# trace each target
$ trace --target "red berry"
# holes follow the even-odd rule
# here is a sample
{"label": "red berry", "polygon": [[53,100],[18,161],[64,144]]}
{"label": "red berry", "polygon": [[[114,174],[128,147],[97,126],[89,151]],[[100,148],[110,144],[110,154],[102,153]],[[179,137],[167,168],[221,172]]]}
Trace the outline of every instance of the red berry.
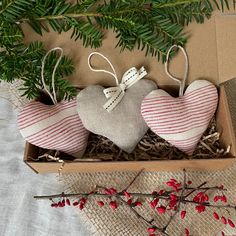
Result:
{"label": "red berry", "polygon": [[80,201],[80,202],[83,206],[86,202],[86,199],[85,198],[81,198]]}
{"label": "red berry", "polygon": [[165,214],[166,210],[166,207],[162,206],[158,207],[157,206],[157,210],[159,214]]}
{"label": "red berry", "polygon": [[80,202],[76,201],[73,203],[73,206],[77,206],[79,203]]}
{"label": "red berry", "polygon": [[71,204],[69,199],[66,199],[66,203],[69,207]]}
{"label": "red berry", "polygon": [[185,233],[184,231],[185,235],[185,236],[189,236],[190,234],[189,230],[186,228],[185,229]]}
{"label": "red berry", "polygon": [[221,196],[215,196],[213,200],[215,202],[219,201],[221,198]]}
{"label": "red berry", "polygon": [[160,190],[158,194],[160,195],[164,195],[163,194],[165,191],[164,190]]}
{"label": "red berry", "polygon": [[209,199],[208,195],[202,195],[201,198],[201,202],[207,202]]}
{"label": "red berry", "polygon": [[172,186],[172,187],[175,192],[179,192],[179,190],[177,186],[175,185],[176,186]]}
{"label": "red berry", "polygon": [[194,202],[200,202],[200,198],[197,196],[196,195],[193,199]]}
{"label": "red berry", "polygon": [[117,190],[113,188],[111,188],[109,189],[112,194],[117,194]]}
{"label": "red berry", "polygon": [[132,197],[131,196],[127,191],[124,191],[124,195],[128,198]]}
{"label": "red berry", "polygon": [[104,206],[104,202],[100,201],[97,202],[100,207],[103,207]]}
{"label": "red berry", "polygon": [[186,215],[186,211],[181,211],[181,212],[180,216],[181,214],[181,219],[184,219]]}
{"label": "red berry", "polygon": [[228,220],[228,224],[233,228],[235,228],[235,224],[229,219]]}
{"label": "red berry", "polygon": [[196,209],[198,213],[201,213],[205,211],[205,206],[203,205],[199,205],[194,208]]}
{"label": "red berry", "polygon": [[129,199],[127,202],[128,205],[131,205],[132,203],[132,199]]}
{"label": "red berry", "polygon": [[80,203],[79,208],[81,210],[83,210],[84,206],[84,204]]}
{"label": "red berry", "polygon": [[196,196],[200,198],[203,197],[201,196],[205,194],[203,192],[199,192]]}
{"label": "red berry", "polygon": [[226,203],[227,201],[227,199],[225,195],[224,194],[221,198],[221,201]]}
{"label": "red berry", "polygon": [[51,207],[55,207],[55,203],[53,203],[52,202]]}
{"label": "red berry", "polygon": [[171,200],[169,203],[169,207],[172,208],[177,204],[177,201],[175,200]]}
{"label": "red berry", "polygon": [[63,198],[62,202],[63,208],[65,205],[65,200]]}
{"label": "red berry", "polygon": [[142,206],[142,203],[140,202],[135,202],[135,206]]}
{"label": "red berry", "polygon": [[216,220],[219,220],[219,215],[215,212],[214,211],[213,215]]}
{"label": "red berry", "polygon": [[63,205],[61,201],[59,201],[58,204],[59,207],[63,207]]}
{"label": "red berry", "polygon": [[188,181],[187,184],[190,185],[192,184],[192,181]]}
{"label": "red berry", "polygon": [[221,220],[223,224],[227,224],[227,221],[225,217],[223,216],[222,215]]}
{"label": "red berry", "polygon": [[150,204],[151,208],[155,208],[157,205],[159,201],[158,197],[157,199],[156,197],[154,200],[150,202]]}
{"label": "red berry", "polygon": [[170,199],[173,200],[177,200],[177,196],[174,194],[170,194]]}
{"label": "red berry", "polygon": [[152,227],[151,227],[147,229],[149,233],[154,233],[156,230],[156,228]]}
{"label": "red berry", "polygon": [[225,236],[225,234],[222,230],[221,235],[224,236]]}
{"label": "red berry", "polygon": [[173,182],[168,181],[167,183],[166,181],[166,185],[171,187],[175,186],[175,183]]}
{"label": "red berry", "polygon": [[104,193],[108,195],[112,195],[112,191],[111,193],[110,189],[106,189],[105,188]]}
{"label": "red berry", "polygon": [[117,205],[115,201],[111,201],[109,204],[110,206],[113,210],[117,208]]}
{"label": "red berry", "polygon": [[157,236],[154,234],[149,234],[149,236]]}

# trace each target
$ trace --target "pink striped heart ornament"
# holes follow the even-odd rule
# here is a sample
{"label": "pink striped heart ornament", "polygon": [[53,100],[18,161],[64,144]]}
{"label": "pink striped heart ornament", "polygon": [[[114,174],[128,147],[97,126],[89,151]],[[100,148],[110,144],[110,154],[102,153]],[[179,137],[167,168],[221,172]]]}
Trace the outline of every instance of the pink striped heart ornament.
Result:
{"label": "pink striped heart ornament", "polygon": [[[154,90],[145,97],[141,105],[141,112],[145,121],[151,130],[177,148],[189,155],[192,155],[201,137],[208,126],[216,110],[218,102],[218,95],[216,87],[208,81],[204,80],[196,80],[190,84],[184,93],[184,87],[187,74],[187,69],[185,75],[185,79],[181,81],[169,74],[166,63],[166,72],[171,78],[180,83],[180,97],[173,97],[165,91],[161,89]],[[183,48],[177,46],[183,51],[187,62],[187,56]],[[167,55],[169,56],[169,52],[174,46],[170,48],[170,49]],[[188,69],[188,62],[186,67]]]}
{"label": "pink striped heart ornament", "polygon": [[207,128],[210,121],[216,110],[218,99],[217,91],[214,85],[205,80],[197,80],[188,86],[184,95],[176,98],[171,96],[163,90],[159,89],[153,91],[146,96],[143,101],[141,107],[141,112],[145,121],[152,131],[182,151],[190,155],[193,153],[202,135]]}
{"label": "pink striped heart ornament", "polygon": [[[66,101],[57,102],[56,97],[54,85],[54,73],[61,59],[62,55],[62,48],[53,48],[46,54],[42,62],[42,82],[45,90],[53,101],[54,105],[47,105],[42,103],[38,101],[32,101],[27,104],[20,112],[18,116],[18,125],[20,132],[25,139],[30,143],[39,147],[47,149],[56,150],[66,153],[75,157],[81,157],[86,149],[88,136],[89,132],[85,129],[79,116],[77,112],[77,104],[76,100]],[[45,59],[50,52],[56,50],[61,50],[61,55],[56,64],[53,73],[52,78],[53,94],[50,93],[45,84],[43,75]]]}
{"label": "pink striped heart ornament", "polygon": [[65,101],[58,103],[54,105],[46,105],[42,103],[37,101],[33,101],[27,104],[21,111],[18,116],[18,125],[21,133],[24,138],[30,143],[37,146],[47,149],[58,150],[76,157],[82,156],[84,152],[87,145],[87,141],[89,132],[85,129],[76,110],[77,106],[76,99],[71,101]]}

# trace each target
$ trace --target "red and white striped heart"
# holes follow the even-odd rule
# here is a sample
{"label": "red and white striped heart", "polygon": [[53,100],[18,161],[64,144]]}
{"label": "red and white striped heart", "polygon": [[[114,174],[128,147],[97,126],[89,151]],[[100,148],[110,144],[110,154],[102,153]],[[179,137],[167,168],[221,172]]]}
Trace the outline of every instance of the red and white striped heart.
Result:
{"label": "red and white striped heart", "polygon": [[33,101],[28,104],[21,111],[18,116],[18,125],[21,133],[24,138],[30,143],[37,146],[47,149],[58,150],[64,152],[73,156],[78,157],[82,156],[84,152],[87,145],[87,141],[89,132],[85,129],[81,121],[76,109],[77,105],[75,100],[70,101],[65,101],[58,103],[54,105],[46,105],[42,103],[37,101]]}
{"label": "red and white striped heart", "polygon": [[147,124],[151,129],[151,130],[177,148],[189,155],[192,155],[202,135],[207,128],[211,119],[215,112],[218,101],[218,95],[216,87],[208,81],[204,80],[197,80],[188,86],[184,95],[176,98],[171,96],[163,90],[159,89],[153,91],[146,96],[141,105],[141,112],[144,119]]}

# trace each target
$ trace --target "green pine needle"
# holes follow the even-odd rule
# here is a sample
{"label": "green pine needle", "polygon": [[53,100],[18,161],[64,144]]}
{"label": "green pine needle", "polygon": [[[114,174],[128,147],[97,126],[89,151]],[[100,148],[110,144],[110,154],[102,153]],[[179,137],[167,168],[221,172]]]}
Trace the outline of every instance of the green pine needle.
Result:
{"label": "green pine needle", "polygon": [[[34,31],[41,35],[46,31],[53,30],[59,33],[65,32],[71,30],[71,38],[75,40],[81,40],[84,46],[96,48],[102,45],[104,30],[112,29],[116,34],[118,41],[116,46],[123,50],[125,49],[132,50],[136,48],[154,56],[163,62],[165,61],[168,48],[172,45],[176,44],[184,46],[187,41],[187,37],[184,33],[184,26],[194,21],[198,23],[203,23],[205,19],[210,18],[215,7],[222,11],[230,8],[231,4],[235,5],[235,0],[124,0],[120,1],[114,0],[107,1],[89,0],[78,0],[75,4],[62,0],[0,0],[0,45],[1,49],[0,54],[0,80],[11,82],[15,79],[20,79],[24,81],[24,95],[31,99],[39,96],[42,86],[40,75],[41,62],[43,57],[46,53],[41,43],[36,42],[27,46],[23,44],[24,36],[21,27],[22,22],[30,25]],[[75,96],[75,91],[63,77],[72,73],[74,68],[71,60],[63,56],[56,74],[57,95],[61,99],[65,97],[69,99]],[[56,53],[52,53],[47,61],[45,68],[45,78],[50,90],[52,89],[50,84],[51,80],[52,69],[55,64],[58,57]]]}

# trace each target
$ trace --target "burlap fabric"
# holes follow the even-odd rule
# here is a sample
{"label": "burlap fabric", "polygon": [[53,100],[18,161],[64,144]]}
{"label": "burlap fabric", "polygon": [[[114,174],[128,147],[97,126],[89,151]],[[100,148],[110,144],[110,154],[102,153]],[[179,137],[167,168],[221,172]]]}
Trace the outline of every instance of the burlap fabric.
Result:
{"label": "burlap fabric", "polygon": [[21,96],[23,95],[23,91],[22,90],[18,90],[22,87],[22,84],[23,82],[19,80],[15,80],[15,81],[11,83],[6,83],[8,82],[1,81],[1,87],[2,91],[4,89],[9,95],[7,98],[3,97],[0,98],[7,99],[13,105],[15,109],[21,110],[25,105],[29,103],[29,100],[25,97]]}
{"label": "burlap fabric", "polygon": [[[102,198],[90,199],[82,212],[78,209],[78,213],[83,215],[84,221],[91,231],[91,235],[110,236],[136,236],[147,235],[147,225],[133,214],[130,209],[125,206],[119,206],[116,210],[112,210],[108,205],[101,207],[97,206],[96,201]],[[185,226],[190,229],[191,235],[198,236],[206,236],[221,235],[221,230],[224,230],[225,234],[233,236],[236,232],[229,227],[223,225],[220,221],[216,221],[212,216],[214,209],[209,208],[206,212],[199,214],[195,211],[193,206],[180,206],[188,211],[186,217],[183,221],[177,216],[168,229],[169,235],[174,236],[183,235]],[[127,186],[129,182],[133,179],[137,172],[114,172],[112,173],[77,173],[63,174],[60,179],[64,184],[66,192],[74,193],[81,192],[89,192],[97,185],[108,187],[114,187],[121,190]],[[211,186],[222,184],[228,189],[227,194],[230,203],[236,203],[236,164],[228,169],[223,171],[207,172],[187,171],[187,179],[192,180],[195,186],[200,184],[205,181],[208,181],[208,185]],[[165,187],[165,183],[169,178],[174,178],[180,181],[183,179],[183,172],[143,172],[130,188],[130,192],[141,192],[145,193]],[[160,225],[166,224],[167,218],[162,216],[161,217],[150,208],[147,202],[137,211],[149,219],[155,218]],[[236,212],[232,210],[230,214],[225,210],[217,210],[220,214],[230,218],[236,221]],[[211,193],[210,198],[216,193]]]}

